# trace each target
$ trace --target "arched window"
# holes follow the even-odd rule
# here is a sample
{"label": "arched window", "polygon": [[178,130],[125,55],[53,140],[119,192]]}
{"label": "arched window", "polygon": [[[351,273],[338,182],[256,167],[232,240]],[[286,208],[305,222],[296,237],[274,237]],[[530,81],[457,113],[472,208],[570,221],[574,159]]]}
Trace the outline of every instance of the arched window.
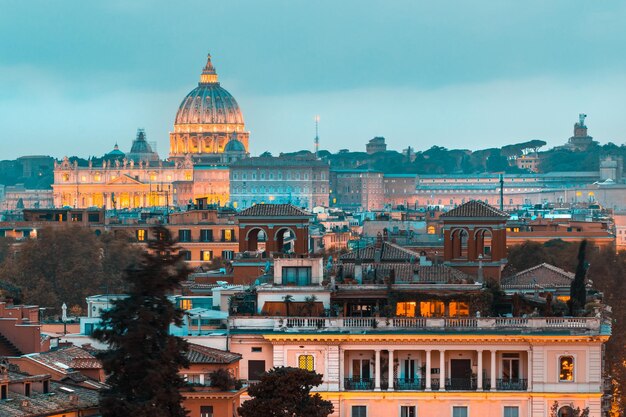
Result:
{"label": "arched window", "polygon": [[571,356],[561,356],[559,359],[559,381],[564,382],[570,382],[574,381],[574,358]]}
{"label": "arched window", "polygon": [[558,412],[558,417],[574,417],[574,411],[572,407],[568,406],[564,406],[560,408]]}
{"label": "arched window", "polygon": [[300,355],[298,358],[298,368],[310,371],[314,371],[314,356],[312,355]]}

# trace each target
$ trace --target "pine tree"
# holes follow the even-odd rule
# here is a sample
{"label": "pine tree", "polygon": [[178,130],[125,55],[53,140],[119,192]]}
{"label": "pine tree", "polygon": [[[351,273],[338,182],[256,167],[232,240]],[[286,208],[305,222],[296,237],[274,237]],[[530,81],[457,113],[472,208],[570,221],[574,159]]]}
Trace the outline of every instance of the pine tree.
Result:
{"label": "pine tree", "polygon": [[571,284],[570,291],[570,312],[573,317],[576,313],[585,307],[586,301],[586,291],[585,280],[587,269],[587,264],[585,259],[586,255],[587,240],[584,240],[580,243],[578,255],[578,262],[574,279]]}
{"label": "pine tree", "polygon": [[326,417],[334,412],[332,402],[322,399],[319,393],[310,394],[312,387],[320,385],[323,379],[321,375],[315,372],[297,368],[285,367],[279,367],[271,370],[262,376],[260,382],[249,387],[248,394],[253,398],[243,403],[237,410],[242,417]]}
{"label": "pine tree", "polygon": [[183,417],[188,414],[181,405],[182,398],[179,391],[185,382],[178,372],[180,368],[188,366],[186,358],[187,342],[169,334],[170,324],[182,325],[182,311],[174,306],[167,296],[179,286],[180,281],[186,278],[187,272],[181,254],[174,245],[166,228],[154,228],[156,240],[149,242],[147,252],[141,255],[141,259],[136,266],[128,270],[125,277],[129,288],[128,297],[113,302],[113,307],[102,314],[102,327],[94,333],[94,337],[109,345],[109,350],[100,355],[104,369],[109,375],[107,382],[111,387],[101,392],[101,410],[103,417]]}

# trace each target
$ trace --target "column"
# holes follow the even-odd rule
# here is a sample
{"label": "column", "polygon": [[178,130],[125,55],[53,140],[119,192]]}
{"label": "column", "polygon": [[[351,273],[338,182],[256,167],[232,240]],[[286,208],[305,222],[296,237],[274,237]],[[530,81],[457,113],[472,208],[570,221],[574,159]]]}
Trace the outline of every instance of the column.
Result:
{"label": "column", "polygon": [[338,361],[339,365],[339,391],[343,391],[344,389],[344,349],[343,351],[340,345],[339,347],[339,357]]}
{"label": "column", "polygon": [[445,391],[445,382],[446,378],[445,369],[445,350],[441,350],[439,351],[440,359],[440,380],[439,391]]}
{"label": "column", "polygon": [[388,391],[393,391],[394,389],[394,350],[390,349],[388,349]]}
{"label": "column", "polygon": [[496,350],[491,350],[491,368],[490,373],[491,379],[490,377],[491,387],[491,391],[495,391],[496,389]]}
{"label": "column", "polygon": [[431,350],[426,350],[426,374],[425,391],[431,391]]}
{"label": "column", "polygon": [[375,352],[375,372],[374,370],[375,376],[375,383],[374,390],[376,391],[380,391],[380,349],[376,349]]}
{"label": "column", "polygon": [[532,348],[527,351],[527,389],[528,391],[532,391],[531,383],[532,379]]}
{"label": "column", "polygon": [[483,390],[483,351],[478,349],[477,354],[477,390],[479,391]]}

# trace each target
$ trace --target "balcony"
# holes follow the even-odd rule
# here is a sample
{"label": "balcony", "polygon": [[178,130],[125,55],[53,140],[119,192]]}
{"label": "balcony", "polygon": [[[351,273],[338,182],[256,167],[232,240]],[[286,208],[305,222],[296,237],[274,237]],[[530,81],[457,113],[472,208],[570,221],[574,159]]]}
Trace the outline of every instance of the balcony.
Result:
{"label": "balcony", "polygon": [[527,379],[511,378],[505,379],[496,379],[496,386],[497,390],[510,391],[526,391],[528,387],[528,383]]}
{"label": "balcony", "polygon": [[246,317],[233,316],[229,318],[230,329],[270,329],[274,331],[299,332],[316,331],[353,331],[358,332],[369,331],[410,330],[408,331],[433,330],[446,332],[467,331],[504,331],[535,332],[559,330],[563,330],[578,334],[599,334],[601,330],[601,319],[594,317],[585,317],[507,318],[503,317],[491,318],[477,318],[473,317],[453,318],[396,317],[392,318],[368,317],[264,317],[260,316]]}
{"label": "balcony", "polygon": [[446,381],[445,389],[448,390],[471,391],[475,391],[477,388],[477,378],[447,378]]}
{"label": "balcony", "polygon": [[344,388],[347,390],[370,391],[374,389],[374,379],[370,378],[351,378],[344,378]]}
{"label": "balcony", "polygon": [[[425,379],[421,378],[394,378],[394,389],[402,391],[408,390],[409,391],[421,391],[425,390]],[[437,379],[437,381],[437,387],[439,384]]]}

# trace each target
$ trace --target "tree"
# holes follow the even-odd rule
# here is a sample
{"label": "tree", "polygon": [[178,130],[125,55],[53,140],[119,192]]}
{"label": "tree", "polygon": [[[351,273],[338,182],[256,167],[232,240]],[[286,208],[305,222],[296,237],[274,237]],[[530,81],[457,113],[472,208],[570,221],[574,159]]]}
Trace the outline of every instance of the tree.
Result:
{"label": "tree", "polygon": [[286,316],[290,316],[290,308],[291,304],[293,301],[293,296],[289,294],[288,294],[283,297],[283,301],[285,305],[286,312]]}
{"label": "tree", "polygon": [[323,380],[321,375],[315,372],[297,368],[285,367],[279,367],[271,370],[262,376],[260,382],[249,387],[248,393],[252,398],[241,405],[238,410],[241,417],[326,417],[334,412],[331,401],[323,400],[319,393],[310,394],[312,388],[321,384]]}
{"label": "tree", "polygon": [[587,240],[584,240],[580,243],[578,255],[578,262],[574,279],[571,284],[570,291],[570,312],[572,316],[576,315],[581,310],[585,307],[586,301],[586,290],[585,279],[587,270],[586,253]]}
{"label": "tree", "polygon": [[211,386],[216,388],[222,391],[229,391],[237,388],[236,387],[238,382],[233,376],[229,370],[221,368],[210,373],[209,376]]}
{"label": "tree", "polygon": [[305,309],[310,317],[311,317],[316,306],[317,297],[314,295],[310,296],[305,297]]}
{"label": "tree", "polygon": [[170,324],[182,325],[182,312],[167,298],[187,276],[188,271],[183,261],[183,256],[174,245],[168,230],[164,228],[155,228],[157,240],[148,242],[148,250],[141,255],[140,262],[126,272],[125,279],[128,284],[128,297],[114,301],[111,309],[103,313],[101,327],[94,332],[94,337],[108,345],[110,349],[98,355],[108,376],[107,384],[111,387],[101,391],[101,412],[104,417],[182,417],[188,415],[181,405],[182,398],[179,389],[186,383],[178,372],[181,367],[188,367],[188,362],[185,353],[188,347],[186,341],[169,334]]}
{"label": "tree", "polygon": [[97,236],[87,228],[76,226],[55,228],[45,228],[40,230],[36,239],[31,239],[20,244],[19,249],[14,256],[6,256],[0,267],[0,282],[4,281],[19,289],[22,296],[22,302],[47,307],[46,313],[58,313],[62,304],[85,306],[85,298],[90,295],[124,291],[124,270],[136,260],[142,249],[131,245],[128,238],[107,233]]}

